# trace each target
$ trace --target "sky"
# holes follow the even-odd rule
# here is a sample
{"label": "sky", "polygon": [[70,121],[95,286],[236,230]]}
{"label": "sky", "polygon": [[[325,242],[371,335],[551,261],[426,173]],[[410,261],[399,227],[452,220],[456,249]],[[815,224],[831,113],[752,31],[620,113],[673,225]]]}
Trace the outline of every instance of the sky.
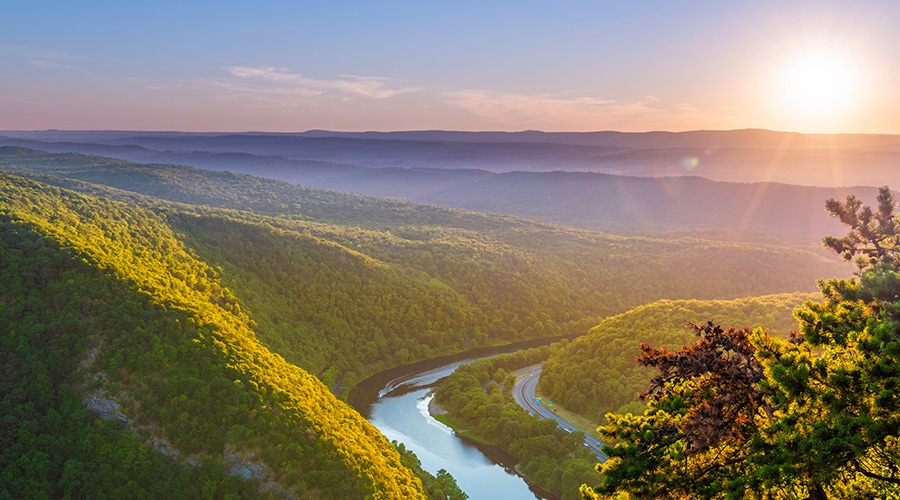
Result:
{"label": "sky", "polygon": [[0,0],[0,130],[144,130],[297,132],[312,129],[349,131],[446,130],[638,131],[760,128],[813,133],[900,133],[900,0],[565,1],[314,1],[218,0],[90,1]]}

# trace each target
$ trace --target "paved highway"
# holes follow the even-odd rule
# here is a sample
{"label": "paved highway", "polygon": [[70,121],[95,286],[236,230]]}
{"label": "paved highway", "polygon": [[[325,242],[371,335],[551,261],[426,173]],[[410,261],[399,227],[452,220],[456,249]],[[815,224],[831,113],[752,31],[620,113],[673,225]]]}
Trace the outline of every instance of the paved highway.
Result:
{"label": "paved highway", "polygon": [[[513,390],[516,402],[532,414],[537,415],[543,418],[556,420],[558,426],[567,432],[573,432],[577,428],[560,417],[544,402],[537,402],[536,397],[536,389],[539,381],[541,370],[541,364],[536,364],[517,371],[515,374],[518,378]],[[608,459],[602,450],[603,442],[585,434],[585,445],[593,451],[601,462]]]}

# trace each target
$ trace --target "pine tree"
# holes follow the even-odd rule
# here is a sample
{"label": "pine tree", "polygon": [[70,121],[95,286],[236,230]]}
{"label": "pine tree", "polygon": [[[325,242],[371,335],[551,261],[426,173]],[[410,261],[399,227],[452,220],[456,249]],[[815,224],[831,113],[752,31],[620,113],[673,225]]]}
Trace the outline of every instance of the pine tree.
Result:
{"label": "pine tree", "polygon": [[756,498],[900,497],[900,270],[900,233],[895,213],[897,203],[888,187],[880,188],[877,211],[850,195],[845,201],[827,200],[825,209],[849,228],[847,236],[825,238],[824,245],[858,266],[855,277],[819,281],[823,302],[809,302],[795,313],[801,328],[787,340],[770,337],[760,330],[722,328],[711,322],[702,326],[691,325],[700,339],[693,345],[674,351],[643,346],[639,363],[659,370],[645,396],[648,404],[644,415],[608,415],[609,425],[598,429],[613,445],[606,448],[610,460],[597,468],[604,478],[600,488],[581,488],[585,499],[618,493],[657,497]]}

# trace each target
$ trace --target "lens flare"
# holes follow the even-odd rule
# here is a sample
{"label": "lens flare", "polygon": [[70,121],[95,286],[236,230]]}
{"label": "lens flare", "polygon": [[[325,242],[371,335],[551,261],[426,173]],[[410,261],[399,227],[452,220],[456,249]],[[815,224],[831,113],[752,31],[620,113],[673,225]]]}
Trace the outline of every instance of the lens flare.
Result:
{"label": "lens flare", "polygon": [[700,159],[695,156],[693,157],[686,157],[681,160],[681,164],[684,169],[688,171],[692,171],[698,167],[700,163]]}

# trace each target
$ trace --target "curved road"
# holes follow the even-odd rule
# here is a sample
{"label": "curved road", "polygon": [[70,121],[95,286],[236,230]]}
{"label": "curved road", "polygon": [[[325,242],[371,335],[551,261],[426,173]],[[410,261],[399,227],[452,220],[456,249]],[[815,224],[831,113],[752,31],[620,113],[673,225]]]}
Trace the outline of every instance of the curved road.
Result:
{"label": "curved road", "polygon": [[[512,392],[516,402],[530,413],[546,419],[552,419],[556,421],[558,426],[567,432],[572,432],[578,429],[560,417],[546,405],[536,400],[536,389],[539,381],[541,370],[541,365],[537,364],[519,370],[514,373],[518,378]],[[585,445],[595,453],[601,462],[606,461],[607,457],[602,450],[603,443],[589,435],[585,434]]]}

